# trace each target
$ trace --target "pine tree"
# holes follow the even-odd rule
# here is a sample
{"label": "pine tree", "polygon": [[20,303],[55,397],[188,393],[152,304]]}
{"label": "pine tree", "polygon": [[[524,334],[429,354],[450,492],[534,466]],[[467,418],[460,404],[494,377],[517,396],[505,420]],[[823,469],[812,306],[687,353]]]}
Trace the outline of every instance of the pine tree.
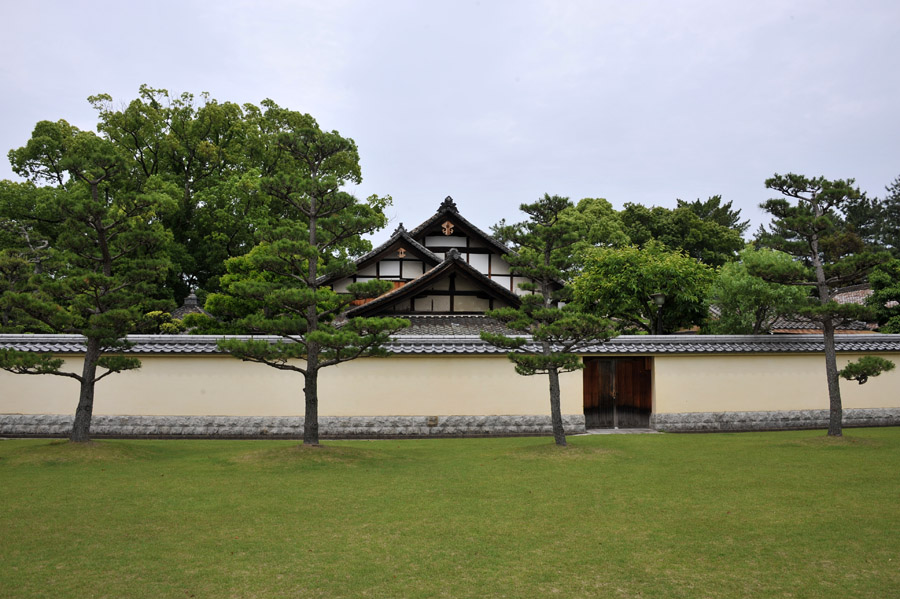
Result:
{"label": "pine tree", "polygon": [[510,225],[503,223],[494,228],[494,233],[503,241],[511,245],[517,252],[507,257],[512,274],[530,278],[534,283],[519,285],[530,294],[523,295],[521,307],[510,307],[488,312],[488,316],[495,318],[523,336],[511,336],[481,332],[482,340],[511,351],[507,356],[515,365],[516,372],[522,375],[547,374],[549,379],[551,419],[555,443],[560,446],[567,445],[561,411],[560,374],[584,368],[581,359],[574,352],[584,344],[606,341],[614,334],[609,320],[581,312],[572,303],[560,307],[559,302],[571,299],[571,292],[564,282],[577,264],[576,248],[585,243],[591,225],[567,198],[545,194],[538,202],[520,205],[520,209],[529,216],[529,220]]}
{"label": "pine tree", "polygon": [[828,436],[842,436],[842,406],[835,348],[835,329],[843,322],[871,318],[871,310],[861,305],[836,303],[834,293],[841,287],[862,282],[875,265],[884,261],[887,256],[867,248],[854,229],[846,224],[845,212],[848,205],[862,197],[853,180],[828,180],[822,177],[810,178],[794,174],[776,175],[766,181],[766,187],[780,193],[785,197],[768,200],[760,206],[775,218],[769,230],[761,229],[759,242],[788,253],[802,261],[806,270],[761,269],[750,272],[771,281],[814,288],[819,302],[802,309],[800,313],[820,323],[823,329],[830,414]]}

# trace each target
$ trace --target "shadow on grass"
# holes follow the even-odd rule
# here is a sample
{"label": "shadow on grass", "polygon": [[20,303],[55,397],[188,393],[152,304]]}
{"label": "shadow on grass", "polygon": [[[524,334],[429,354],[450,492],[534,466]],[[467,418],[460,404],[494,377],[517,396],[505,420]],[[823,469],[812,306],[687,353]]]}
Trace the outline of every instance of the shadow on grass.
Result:
{"label": "shadow on grass", "polygon": [[510,457],[531,460],[565,461],[576,460],[589,460],[622,454],[620,450],[594,445],[584,444],[570,440],[566,446],[557,446],[551,439],[547,443],[518,447],[509,452]]}
{"label": "shadow on grass", "polygon": [[855,436],[851,433],[838,437],[834,437],[823,434],[819,436],[793,440],[786,443],[783,445],[814,448],[833,448],[838,449],[856,447],[868,447],[875,448],[883,446],[882,440],[877,439]]}
{"label": "shadow on grass", "polygon": [[325,464],[347,464],[351,465],[370,460],[379,453],[372,449],[324,444],[316,446],[297,444],[284,446],[272,447],[249,452],[233,457],[230,461],[236,463],[266,465]]}
{"label": "shadow on grass", "polygon": [[114,440],[92,441],[84,443],[74,443],[67,440],[50,440],[24,446],[12,450],[1,463],[13,465],[54,465],[84,463],[119,462],[152,459],[155,453],[149,448],[125,441]]}

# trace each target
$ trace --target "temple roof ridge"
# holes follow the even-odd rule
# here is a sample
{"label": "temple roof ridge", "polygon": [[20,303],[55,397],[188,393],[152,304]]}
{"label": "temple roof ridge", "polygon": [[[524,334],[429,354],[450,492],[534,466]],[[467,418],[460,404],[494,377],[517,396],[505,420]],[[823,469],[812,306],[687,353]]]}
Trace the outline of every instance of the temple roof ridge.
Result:
{"label": "temple roof ridge", "polygon": [[459,212],[456,204],[452,197],[448,195],[443,201],[440,206],[440,210],[441,209],[451,210],[455,212]]}
{"label": "temple roof ridge", "polygon": [[478,227],[461,215],[454,200],[448,195],[440,205],[436,213],[419,225],[409,231],[409,233],[413,238],[423,234],[427,229],[442,218],[445,218],[449,215],[463,226],[482,239],[503,254],[515,253],[511,249],[488,233]]}

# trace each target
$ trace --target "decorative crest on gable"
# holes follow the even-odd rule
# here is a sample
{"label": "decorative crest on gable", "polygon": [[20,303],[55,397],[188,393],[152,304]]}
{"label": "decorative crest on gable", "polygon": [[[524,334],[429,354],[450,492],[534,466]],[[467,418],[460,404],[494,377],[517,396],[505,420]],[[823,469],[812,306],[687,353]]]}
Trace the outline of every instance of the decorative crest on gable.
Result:
{"label": "decorative crest on gable", "polygon": [[454,225],[450,220],[443,222],[442,227],[443,235],[448,236],[452,235],[454,229]]}

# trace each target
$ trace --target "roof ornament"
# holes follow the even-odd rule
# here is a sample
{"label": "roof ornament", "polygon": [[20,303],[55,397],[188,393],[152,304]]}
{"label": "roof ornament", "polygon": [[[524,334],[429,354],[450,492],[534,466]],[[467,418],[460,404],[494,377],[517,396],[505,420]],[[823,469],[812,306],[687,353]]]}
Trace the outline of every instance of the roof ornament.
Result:
{"label": "roof ornament", "polygon": [[440,209],[446,209],[451,210],[455,212],[458,212],[457,206],[452,197],[448,195],[440,205]]}
{"label": "roof ornament", "polygon": [[192,308],[199,307],[199,302],[198,298],[193,289],[192,289],[189,295],[184,299],[183,304],[184,307]]}
{"label": "roof ornament", "polygon": [[406,230],[402,222],[401,222],[395,230],[391,236],[396,235],[402,232],[406,232]]}
{"label": "roof ornament", "polygon": [[459,251],[455,248],[451,248],[446,254],[446,258],[455,260],[459,260],[461,259],[461,255]]}

